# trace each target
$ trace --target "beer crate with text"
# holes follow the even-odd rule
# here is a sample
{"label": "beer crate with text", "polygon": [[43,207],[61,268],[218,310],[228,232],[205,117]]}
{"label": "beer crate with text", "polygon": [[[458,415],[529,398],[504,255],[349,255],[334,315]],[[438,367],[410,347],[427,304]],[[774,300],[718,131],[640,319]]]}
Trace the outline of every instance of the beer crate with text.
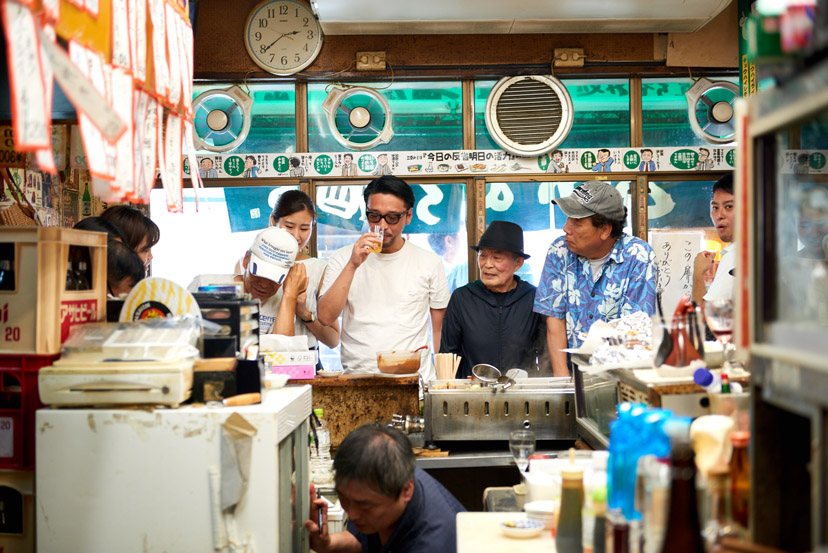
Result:
{"label": "beer crate with text", "polygon": [[57,354],[71,327],[88,322],[104,320],[106,311],[106,234],[53,227],[0,227],[0,354]]}

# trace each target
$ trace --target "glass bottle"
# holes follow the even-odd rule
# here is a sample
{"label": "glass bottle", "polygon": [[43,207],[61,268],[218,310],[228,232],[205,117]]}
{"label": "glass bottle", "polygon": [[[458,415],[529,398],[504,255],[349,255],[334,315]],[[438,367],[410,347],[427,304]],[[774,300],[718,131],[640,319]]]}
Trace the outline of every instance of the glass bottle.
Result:
{"label": "glass bottle", "polygon": [[696,470],[693,451],[686,436],[680,436],[672,441],[671,460],[671,483],[669,511],[662,549],[662,553],[705,553],[704,543],[702,538],[698,513],[695,479]]}
{"label": "glass bottle", "polygon": [[605,525],[605,549],[606,553],[629,553],[629,537],[630,531],[629,524],[620,509],[613,509],[606,514]]}
{"label": "glass bottle", "polygon": [[[584,553],[604,553],[604,520],[606,508],[607,486],[607,465],[609,452],[605,451],[594,451],[592,455],[592,474],[585,487],[584,498],[584,504],[582,514],[582,525],[583,535],[582,544]],[[595,536],[599,535],[598,522],[598,510],[600,502],[603,502],[600,518],[600,540],[595,541]]]}
{"label": "glass bottle", "polygon": [[88,276],[88,265],[86,261],[79,261],[75,272],[76,290],[90,290],[91,288]]}
{"label": "glass bottle", "polygon": [[67,264],[66,283],[65,290],[77,290],[78,286],[72,261],[68,261]]}
{"label": "glass bottle", "polygon": [[705,526],[703,533],[708,551],[712,550],[714,546],[720,543],[723,537],[730,536],[743,538],[744,536],[738,531],[731,518],[730,514],[729,467],[724,464],[713,466],[708,472],[708,487],[711,499],[710,519]]}
{"label": "glass bottle", "polygon": [[89,185],[90,184],[86,183],[84,192],[82,196],[81,209],[82,218],[88,217],[92,215],[92,207],[91,196],[89,190]]}
{"label": "glass bottle", "polygon": [[748,446],[751,434],[747,431],[742,430],[731,433],[731,440],[733,448],[730,466],[731,518],[744,529],[748,528],[750,493],[750,470],[748,456]]}
{"label": "glass bottle", "polygon": [[561,505],[556,535],[556,549],[558,553],[583,553],[582,542],[583,537],[582,526],[582,513],[584,492],[583,485],[583,469],[574,463],[574,453],[570,451],[570,464],[561,469],[562,483]]}
{"label": "glass bottle", "polygon": [[330,454],[330,434],[327,423],[323,417],[323,409],[319,408],[312,410],[317,417],[318,423],[316,430],[316,443],[311,443],[310,468],[310,478],[313,483],[318,484],[330,484],[332,481],[332,462]]}
{"label": "glass bottle", "polygon": [[0,290],[14,290],[15,286],[14,279],[14,274],[11,268],[11,262],[7,259],[2,259],[0,262]]}

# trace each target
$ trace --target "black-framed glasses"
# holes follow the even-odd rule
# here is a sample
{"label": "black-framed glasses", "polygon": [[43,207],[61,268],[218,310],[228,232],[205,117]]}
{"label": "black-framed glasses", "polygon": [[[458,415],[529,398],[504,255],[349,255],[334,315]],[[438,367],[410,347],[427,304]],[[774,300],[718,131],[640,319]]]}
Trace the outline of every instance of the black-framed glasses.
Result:
{"label": "black-framed glasses", "polygon": [[366,217],[369,222],[374,223],[379,223],[383,218],[388,224],[392,225],[397,224],[400,220],[407,213],[388,213],[383,215],[378,212],[374,211],[366,211]]}

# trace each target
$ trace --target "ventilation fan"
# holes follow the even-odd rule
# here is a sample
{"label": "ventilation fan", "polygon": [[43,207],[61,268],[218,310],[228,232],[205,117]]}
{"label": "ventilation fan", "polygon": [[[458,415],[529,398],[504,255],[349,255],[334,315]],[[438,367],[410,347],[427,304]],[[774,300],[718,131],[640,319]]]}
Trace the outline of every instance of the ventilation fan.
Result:
{"label": "ventilation fan", "polygon": [[246,138],[250,128],[251,118],[250,110],[253,103],[252,98],[236,85],[229,88],[208,90],[198,96],[193,102],[195,141],[197,148],[217,152],[226,152],[234,149],[240,145]]}
{"label": "ventilation fan", "polygon": [[734,112],[733,103],[739,96],[739,90],[736,84],[725,81],[711,81],[701,77],[686,93],[688,104],[688,115],[691,126],[696,135],[709,143],[720,144],[733,141],[735,134],[735,130],[733,118]]}
{"label": "ventilation fan", "polygon": [[486,102],[485,121],[490,134],[497,144],[507,151],[515,155],[528,157],[544,155],[563,142],[570,130],[573,122],[573,106],[569,93],[560,81],[550,76],[503,77],[493,87]]}
{"label": "ventilation fan", "polygon": [[367,150],[379,144],[388,143],[393,137],[391,108],[382,94],[373,89],[362,87],[350,87],[348,88],[334,88],[322,104],[322,108],[326,112],[329,126],[336,140],[345,147],[356,150]]}

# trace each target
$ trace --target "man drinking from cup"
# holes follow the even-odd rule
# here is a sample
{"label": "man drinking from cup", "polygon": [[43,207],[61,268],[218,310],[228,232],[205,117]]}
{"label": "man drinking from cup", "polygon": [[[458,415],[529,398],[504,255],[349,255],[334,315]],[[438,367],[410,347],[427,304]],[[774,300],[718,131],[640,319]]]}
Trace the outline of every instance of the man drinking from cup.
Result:
{"label": "man drinking from cup", "polygon": [[545,354],[545,317],[532,311],[536,287],[514,275],[529,257],[523,250],[523,230],[518,224],[504,221],[492,221],[477,245],[470,247],[478,252],[479,280],[457,289],[452,295],[445,316],[439,350],[444,353],[453,353],[463,356],[455,377],[463,379],[471,375],[473,366],[482,363],[493,365],[504,371],[513,368],[525,369],[533,376],[538,376],[539,367],[545,367],[548,363],[539,361]]}
{"label": "man drinking from cup", "polygon": [[[381,227],[382,240],[373,231],[362,234],[354,244],[337,250],[329,259],[318,303],[317,319],[324,325],[329,325],[342,313],[341,360],[343,368],[378,372],[376,355],[378,351],[415,350],[428,344],[429,318],[436,351],[439,346],[443,317],[449,298],[447,281],[440,257],[413,244],[403,237],[405,226],[412,221],[415,198],[412,188],[399,177],[388,175],[372,180],[364,191],[368,224]],[[425,380],[432,380],[435,372],[429,356],[419,370]],[[370,252],[381,242],[380,254]]]}

